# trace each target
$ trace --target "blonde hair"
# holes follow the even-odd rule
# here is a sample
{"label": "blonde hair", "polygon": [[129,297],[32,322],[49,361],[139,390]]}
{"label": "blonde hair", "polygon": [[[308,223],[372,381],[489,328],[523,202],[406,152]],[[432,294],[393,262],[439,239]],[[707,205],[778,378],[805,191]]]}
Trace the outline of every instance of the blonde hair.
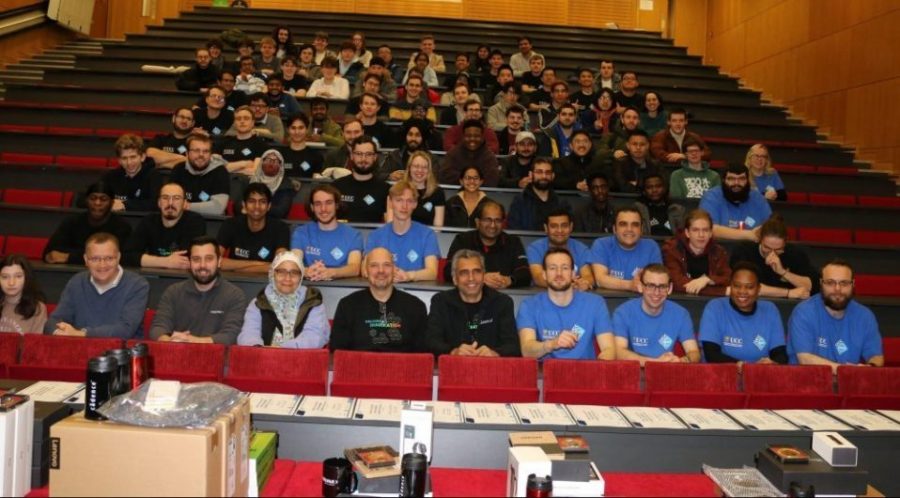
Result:
{"label": "blonde hair", "polygon": [[429,153],[422,151],[417,151],[410,154],[402,179],[414,186],[410,173],[410,168],[414,159],[418,158],[422,158],[427,162],[428,168],[428,173],[425,184],[425,192],[424,197],[430,197],[439,186],[439,185],[432,166],[432,159]]}
{"label": "blonde hair", "polygon": [[774,174],[776,171],[773,166],[770,154],[768,149],[764,144],[757,143],[749,148],[746,154],[744,164],[748,169],[750,184],[752,188],[756,188],[755,176],[752,171],[751,162],[752,155],[757,151],[763,150],[767,156],[766,160],[766,164],[764,168],[764,174],[769,175]]}
{"label": "blonde hair", "polygon": [[414,199],[418,200],[419,195],[417,190],[413,184],[408,181],[404,180],[400,180],[393,185],[389,190],[389,198],[393,199],[394,198],[399,197],[406,191],[410,191],[412,194]]}

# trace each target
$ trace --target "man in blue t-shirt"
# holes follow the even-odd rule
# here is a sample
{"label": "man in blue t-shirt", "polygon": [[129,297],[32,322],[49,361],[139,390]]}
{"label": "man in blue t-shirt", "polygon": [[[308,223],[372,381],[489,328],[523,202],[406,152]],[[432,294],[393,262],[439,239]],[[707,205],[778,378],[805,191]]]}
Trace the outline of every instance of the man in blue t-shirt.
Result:
{"label": "man in blue t-shirt", "polygon": [[548,287],[547,292],[535,295],[525,300],[520,306],[516,320],[523,356],[544,359],[550,358],[573,359],[596,359],[594,344],[595,339],[600,351],[599,359],[612,360],[616,357],[614,337],[605,300],[597,294],[577,291],[574,287],[574,259],[566,248],[549,248],[543,259],[544,277]]}
{"label": "man in blue t-shirt", "polygon": [[329,280],[359,276],[363,249],[362,235],[355,229],[338,221],[337,215],[341,200],[341,193],[331,184],[319,184],[312,189],[307,207],[308,211],[312,213],[314,221],[299,226],[294,230],[291,240],[291,249],[299,253],[306,267],[305,278],[314,281]]}
{"label": "man in blue t-shirt", "polygon": [[655,263],[662,263],[661,253],[658,244],[653,240],[641,238],[642,230],[642,217],[638,210],[630,206],[618,209],[615,216],[614,229],[614,237],[601,237],[594,242],[591,249],[592,271],[598,287],[606,289],[639,292],[640,272],[646,266]]}
{"label": "man in blue t-shirt", "polygon": [[724,181],[722,185],[707,190],[701,199],[699,207],[709,213],[713,220],[713,234],[715,238],[722,240],[743,240],[758,241],[761,226],[772,214],[771,207],[763,195],[757,190],[751,189],[748,168],[742,164],[730,164],[725,171]]}
{"label": "man in blue t-shirt", "polygon": [[594,281],[590,263],[590,250],[584,243],[570,238],[574,225],[568,207],[558,207],[549,212],[543,225],[547,237],[536,240],[529,245],[526,252],[532,279],[535,286],[547,288],[547,283],[543,276],[543,257],[550,247],[562,247],[567,248],[574,258],[575,287],[579,290],[589,290],[593,288]]}
{"label": "man in blue t-shirt", "polygon": [[884,366],[882,342],[877,321],[871,310],[854,300],[853,268],[846,261],[836,259],[822,267],[821,292],[796,306],[789,321],[789,339],[788,352],[793,363],[820,365],[830,365],[835,371],[839,365],[855,365]]}
{"label": "man in blue t-shirt", "polygon": [[[641,273],[640,288],[642,297],[629,300],[618,307],[613,316],[613,328],[615,335],[617,359],[639,361],[642,366],[648,361],[698,363],[700,359],[700,352],[694,336],[694,326],[689,313],[685,308],[667,299],[674,288],[667,268],[661,264],[650,264]],[[685,353],[684,357],[679,357],[673,352],[677,341],[681,343]]]}
{"label": "man in blue t-shirt", "polygon": [[779,311],[774,304],[768,301],[758,301],[760,289],[758,270],[754,265],[746,263],[738,263],[733,270],[730,286],[730,296],[712,299],[704,309],[701,320],[699,337],[702,345],[705,361],[712,363],[737,363],[739,370],[743,363],[773,363],[786,364],[788,360],[783,325]]}
{"label": "man in blue t-shirt", "polygon": [[436,235],[431,228],[412,220],[412,214],[417,205],[418,193],[415,187],[407,181],[399,181],[389,189],[389,202],[393,216],[393,220],[369,234],[366,244],[366,254],[374,248],[383,247],[390,251],[394,257],[396,282],[435,280],[437,276],[438,261],[441,254]]}

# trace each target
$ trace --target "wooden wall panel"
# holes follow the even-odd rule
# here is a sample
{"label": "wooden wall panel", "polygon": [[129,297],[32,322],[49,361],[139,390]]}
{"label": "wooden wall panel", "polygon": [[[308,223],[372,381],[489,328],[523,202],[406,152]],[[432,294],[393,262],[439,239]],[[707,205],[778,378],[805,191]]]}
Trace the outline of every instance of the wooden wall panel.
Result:
{"label": "wooden wall panel", "polygon": [[46,24],[0,38],[0,67],[4,67],[8,64],[14,63],[39,53],[44,50],[77,38],[75,33],[53,24]]}
{"label": "wooden wall panel", "polygon": [[707,53],[707,41],[708,25],[707,20],[708,0],[672,0],[672,17],[669,21],[669,29],[676,45],[686,47],[689,54],[703,56]]}
{"label": "wooden wall panel", "polygon": [[43,3],[41,0],[0,0],[0,12],[5,12],[10,10],[17,9],[23,7],[35,5],[39,5]]}

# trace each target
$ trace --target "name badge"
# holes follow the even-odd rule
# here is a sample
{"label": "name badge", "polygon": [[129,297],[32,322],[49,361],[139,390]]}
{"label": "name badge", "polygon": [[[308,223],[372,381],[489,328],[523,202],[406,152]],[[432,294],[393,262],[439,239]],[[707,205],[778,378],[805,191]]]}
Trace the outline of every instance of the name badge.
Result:
{"label": "name badge", "polygon": [[262,259],[266,259],[270,253],[270,252],[266,247],[262,247],[258,252],[258,256]]}
{"label": "name badge", "polygon": [[178,152],[182,154],[184,154],[187,150],[186,146],[184,145],[180,145],[177,149]]}
{"label": "name badge", "polygon": [[375,199],[370,195],[366,195],[363,199],[366,204],[368,205],[372,205],[375,201]]}
{"label": "name badge", "polygon": [[204,202],[208,201],[210,199],[210,195],[205,192],[206,191],[201,191],[198,197],[199,197],[200,200]]}
{"label": "name badge", "polygon": [[311,167],[311,165],[306,161],[305,161],[301,163],[300,167],[305,171],[309,171]]}
{"label": "name badge", "polygon": [[423,206],[423,207],[426,211],[431,212],[433,208],[433,204],[430,202],[426,202]]}
{"label": "name badge", "polygon": [[252,151],[248,148],[244,148],[241,152],[245,157],[251,155]]}
{"label": "name badge", "polygon": [[756,223],[755,219],[749,216],[745,218],[744,222],[745,226],[750,227],[754,227]]}

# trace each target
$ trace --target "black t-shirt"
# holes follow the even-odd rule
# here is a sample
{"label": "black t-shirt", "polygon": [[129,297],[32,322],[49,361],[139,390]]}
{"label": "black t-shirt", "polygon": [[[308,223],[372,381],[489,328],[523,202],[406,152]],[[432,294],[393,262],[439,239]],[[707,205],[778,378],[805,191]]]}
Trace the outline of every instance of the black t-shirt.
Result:
{"label": "black t-shirt", "polygon": [[[245,105],[249,105],[249,99],[246,93],[239,91],[233,91],[227,95],[225,101],[226,105],[225,108],[233,113],[237,108]],[[195,103],[195,106],[201,109],[205,109],[207,106],[205,95],[201,95]]]}
{"label": "black t-shirt", "polygon": [[123,168],[117,168],[108,172],[104,175],[103,180],[111,186],[116,198],[124,202],[127,211],[153,211],[157,209],[157,196],[162,183],[162,178],[159,172],[155,168],[155,162],[148,157],[143,163],[140,171],[133,177],[128,177]]}
{"label": "black t-shirt", "polygon": [[112,234],[123,244],[127,242],[132,233],[131,225],[124,219],[115,213],[111,213],[106,221],[99,225],[91,225],[87,212],[66,217],[51,236],[43,252],[44,257],[51,251],[57,251],[68,253],[67,264],[84,265],[84,250],[87,239],[95,233],[104,232]]}
{"label": "black t-shirt", "polygon": [[262,138],[255,135],[245,139],[239,139],[234,136],[226,136],[216,141],[214,148],[214,152],[220,154],[226,161],[230,162],[246,160],[253,160],[261,156],[267,150],[274,146]]}
{"label": "black t-shirt", "polygon": [[220,228],[217,236],[218,244],[229,249],[228,257],[233,259],[271,262],[274,258],[277,248],[290,249],[290,234],[289,227],[282,221],[271,217],[267,218],[264,228],[258,232],[251,232],[245,215],[237,215],[225,221]]}
{"label": "black t-shirt", "polygon": [[210,119],[205,109],[195,109],[194,114],[195,126],[203,129],[209,133],[214,138],[224,135],[232,125],[233,121],[233,112],[227,109],[223,109],[215,119]]}
{"label": "black t-shirt", "polygon": [[704,254],[698,255],[694,255],[688,248],[685,252],[685,256],[687,265],[687,270],[688,276],[693,280],[709,273],[709,260],[708,255]]}
{"label": "black t-shirt", "polygon": [[171,181],[180,184],[184,189],[187,200],[191,202],[204,202],[209,201],[212,196],[218,194],[230,194],[230,175],[224,166],[219,166],[205,174],[201,175],[195,175],[190,173],[186,168],[186,164],[183,163],[173,168],[170,178]]}
{"label": "black t-shirt", "polygon": [[533,88],[538,88],[542,86],[542,80],[540,74],[536,75],[532,74],[529,70],[520,76],[522,86],[523,85],[527,85]]}
{"label": "black t-shirt", "polygon": [[425,351],[425,342],[424,338],[427,322],[427,314],[425,304],[414,296],[395,288],[387,302],[383,303],[375,300],[368,288],[354,292],[340,300],[336,310],[330,340],[330,350],[351,350],[385,352],[418,352]]}
{"label": "black t-shirt", "polygon": [[614,100],[616,104],[625,107],[632,107],[640,111],[643,107],[644,101],[644,97],[641,93],[637,92],[631,97],[625,96],[621,91],[614,94]]}
{"label": "black t-shirt", "polygon": [[[312,82],[300,74],[295,74],[294,78],[290,80],[283,79],[283,85],[284,91],[288,92],[292,94],[299,90],[308,90]],[[280,76],[284,79],[283,75]]]}
{"label": "black t-shirt", "polygon": [[123,260],[125,265],[139,267],[141,256],[145,254],[164,257],[181,250],[188,250],[191,240],[206,233],[206,226],[204,218],[200,214],[186,210],[179,221],[172,227],[167,228],[163,225],[161,213],[153,213],[142,218],[137,227],[123,248],[124,256]]}
{"label": "black t-shirt", "polygon": [[[773,287],[790,288],[794,286],[784,281],[765,263],[765,259],[760,253],[758,244],[751,242],[743,242],[733,247],[730,263],[733,268],[739,262],[743,261],[755,264],[760,269],[760,283]],[[788,243],[785,247],[785,251],[780,257],[783,267],[795,274],[810,277],[812,284],[811,294],[818,293],[820,285],[819,281],[820,277],[819,272],[812,265],[804,249],[793,244]]]}
{"label": "black t-shirt", "polygon": [[551,105],[552,99],[550,93],[542,88],[539,89],[531,93],[529,97],[529,103],[531,104],[540,105],[544,104]]}
{"label": "black t-shirt", "polygon": [[386,210],[387,199],[390,186],[385,182],[373,178],[366,181],[357,181],[351,174],[339,179],[332,184],[342,193],[343,213],[343,218],[351,222],[383,223]]}
{"label": "black t-shirt", "polygon": [[371,125],[364,125],[363,130],[364,134],[373,137],[378,143],[380,147],[379,148],[391,147],[391,148],[395,146],[395,132],[382,121],[377,121]]}
{"label": "black t-shirt", "polygon": [[324,159],[322,153],[318,150],[307,147],[301,150],[293,150],[288,146],[282,146],[277,148],[284,158],[284,167],[286,175],[295,177],[310,178],[316,173],[320,173],[323,168]]}
{"label": "black t-shirt", "polygon": [[434,224],[435,208],[445,206],[446,200],[444,192],[442,188],[438,187],[433,191],[430,197],[424,197],[426,190],[422,189],[418,191],[419,196],[417,206],[412,215],[413,220],[430,226]]}
{"label": "black t-shirt", "polygon": [[647,207],[648,211],[651,235],[656,236],[670,236],[674,234],[670,227],[666,225],[669,223],[668,212],[669,205],[665,203],[659,203],[655,204],[644,201],[644,205]]}
{"label": "black t-shirt", "polygon": [[148,147],[156,148],[169,153],[184,154],[187,152],[186,139],[188,137],[180,138],[176,138],[172,133],[156,135],[149,143]]}
{"label": "black t-shirt", "polygon": [[588,95],[584,94],[580,89],[573,93],[570,97],[570,102],[582,106],[582,110],[590,108],[596,101],[597,97],[597,93],[592,93]]}

